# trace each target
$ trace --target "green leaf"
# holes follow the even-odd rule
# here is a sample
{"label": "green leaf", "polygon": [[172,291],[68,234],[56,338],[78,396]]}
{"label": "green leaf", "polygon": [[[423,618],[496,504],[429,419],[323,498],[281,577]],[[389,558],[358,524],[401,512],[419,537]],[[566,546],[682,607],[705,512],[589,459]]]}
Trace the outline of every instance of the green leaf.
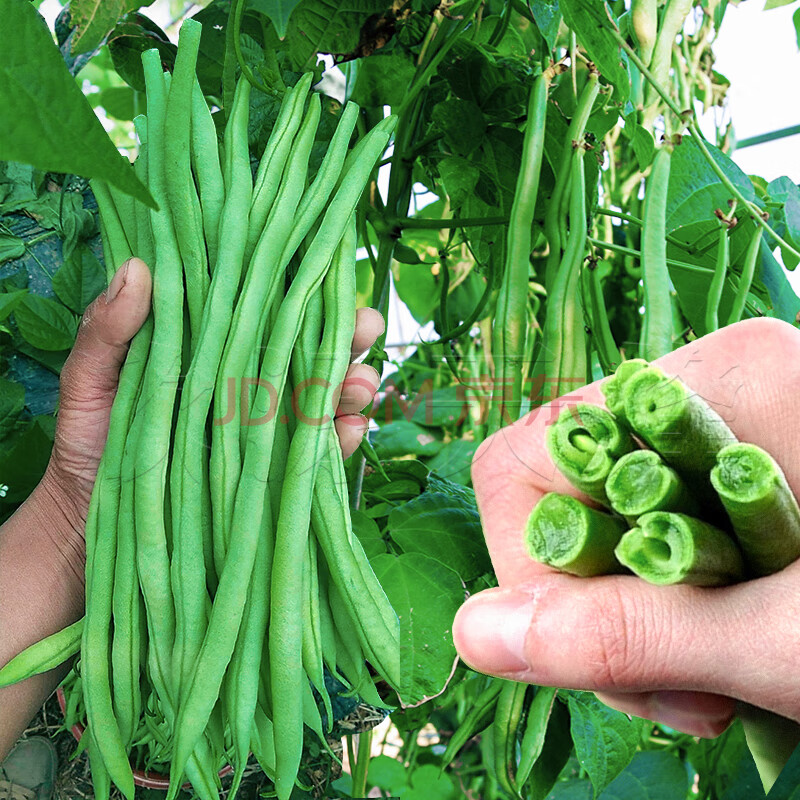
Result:
{"label": "green leaf", "polygon": [[25,399],[25,388],[19,383],[0,378],[0,441],[5,439],[13,428],[20,413],[24,409]]}
{"label": "green leaf", "polygon": [[655,151],[655,143],[652,134],[636,122],[636,114],[632,113],[625,117],[625,125],[622,131],[623,135],[630,141],[635,155],[637,159],[639,171],[643,171],[649,166],[653,159]]}
{"label": "green leaf", "polygon": [[22,300],[27,294],[27,288],[5,293],[0,293],[0,322],[6,319],[10,313],[12,313]]}
{"label": "green leaf", "polygon": [[[557,700],[553,705],[549,720],[541,754],[534,764],[526,784],[527,800],[544,800],[550,792],[568,761],[573,750],[573,746],[570,731],[570,717],[567,706]],[[588,796],[591,799],[591,785],[587,780]]]}
{"label": "green leaf", "polygon": [[0,265],[6,261],[17,259],[24,255],[26,250],[24,240],[17,236],[8,234],[0,233]]}
{"label": "green leaf", "polygon": [[800,49],[800,7],[794,13],[792,18],[795,27],[798,49]]}
{"label": "green leaf", "polygon": [[387,553],[387,547],[383,540],[380,529],[375,521],[363,512],[356,509],[351,509],[351,518],[353,531],[361,543],[367,556],[371,558]]}
{"label": "green leaf", "polygon": [[33,346],[43,350],[52,351],[66,350],[72,347],[77,329],[77,319],[68,309],[54,300],[36,295],[27,294],[15,311],[15,319],[21,336]]}
{"label": "green leaf", "polygon": [[686,769],[681,761],[672,754],[658,751],[647,751],[637,753],[628,765],[607,787],[600,796],[600,800],[685,800],[688,788],[688,777]]}
{"label": "green leaf", "polygon": [[577,35],[578,40],[586,50],[590,58],[597,66],[602,76],[615,87],[614,100],[623,104],[630,96],[630,80],[617,43],[613,35],[616,25],[604,0],[560,0],[560,6],[565,22]]}
{"label": "green leaf", "polygon": [[479,442],[466,439],[455,439],[444,446],[441,451],[428,462],[428,466],[431,471],[455,483],[467,486],[471,483],[471,477],[470,470],[473,457]]}
{"label": "green leaf", "polygon": [[528,6],[533,16],[539,31],[547,43],[549,49],[552,50],[555,46],[561,21],[561,14],[558,0],[528,0]]}
{"label": "green leaf", "polygon": [[250,0],[250,8],[257,11],[261,12],[271,20],[280,39],[283,39],[286,35],[288,24],[292,13],[301,0]]}
{"label": "green leaf", "polygon": [[91,95],[90,99],[95,107],[102,107],[109,116],[121,121],[132,121],[137,115],[146,113],[146,99],[144,94],[136,91],[129,86],[112,86],[95,95]]}
{"label": "green leaf", "polygon": [[424,263],[416,251],[412,248],[400,242],[396,242],[394,247],[393,256],[395,260],[401,263],[411,265],[416,265]]}
{"label": "green leaf", "polygon": [[427,383],[411,398],[402,398],[397,391],[389,391],[381,408],[383,417],[376,415],[379,420],[383,419],[387,423],[404,419],[425,427],[437,428],[447,426],[457,426],[465,417],[468,412],[468,401],[464,385],[456,385],[434,390]]}
{"label": "green leaf", "polygon": [[[730,194],[706,160],[700,149],[693,140],[684,138],[679,146],[675,147],[671,160],[667,208],[666,231],[671,233],[682,227],[700,221],[713,221],[715,208],[726,209]],[[706,144],[715,162],[747,200],[754,201],[755,191],[749,178],[732,160],[713,145]]]}
{"label": "green leaf", "polygon": [[86,308],[106,287],[105,271],[90,249],[84,244],[80,244],[53,277],[53,289],[58,298],[75,313],[82,314]]}
{"label": "green leaf", "polygon": [[412,455],[419,456],[434,456],[442,449],[443,443],[428,430],[408,420],[401,419],[381,427],[371,435],[371,440],[379,456],[383,459]]}
{"label": "green leaf", "polygon": [[792,4],[796,0],[766,0],[763,10],[768,10],[781,7]]}
{"label": "green leaf", "polygon": [[406,553],[415,552],[423,553],[456,571],[464,582],[469,581],[491,570],[491,563],[484,539],[477,507],[463,504],[447,494],[428,491],[404,505],[395,508],[389,516],[389,531],[393,539]]}
{"label": "green leaf", "polygon": [[3,21],[4,45],[0,74],[0,159],[25,162],[40,169],[102,179],[151,206],[155,204],[148,190],[135,175],[131,164],[117,150],[68,70],[44,20],[29,3],[16,0],[0,0],[0,17]]}
{"label": "green leaf", "polygon": [[441,180],[445,190],[450,200],[451,205],[454,210],[461,209],[474,191],[480,177],[480,171],[471,159],[464,158],[457,156],[448,156],[439,161],[438,167]]}
{"label": "green leaf", "polygon": [[568,700],[571,722],[571,733],[579,762],[589,775],[596,797],[629,764],[637,748],[642,723],[640,719],[631,720],[624,714],[602,704],[593,694],[586,692],[568,692]]}
{"label": "green leaf", "polygon": [[[158,49],[163,65],[167,68],[173,66],[177,49],[160,27],[144,15],[134,12],[127,15],[113,30],[108,36],[108,48],[114,67],[122,79],[135,90],[144,93],[145,86],[141,55],[145,51],[152,48]],[[217,92],[219,88],[215,83],[208,87],[202,80],[201,64],[198,62],[198,76],[205,91],[209,93]],[[204,42],[209,38],[215,38],[216,31],[211,27],[204,27],[201,42],[201,51]]]}
{"label": "green leaf", "polygon": [[316,53],[343,55],[353,53],[358,46],[362,27],[372,15],[385,11],[387,6],[385,0],[346,0],[342,3],[337,0],[302,0],[295,9],[289,22],[288,33],[289,51],[293,60],[298,67],[307,68],[312,66]]}
{"label": "green leaf", "polygon": [[0,458],[0,486],[8,487],[0,505],[15,505],[25,500],[41,479],[48,463],[53,441],[45,422],[42,418],[36,418],[15,441],[14,446]]}
{"label": "green leaf", "polygon": [[385,54],[380,51],[360,61],[350,99],[362,106],[399,106],[405,98],[406,92],[416,72],[416,68],[410,56],[396,52]]}
{"label": "green leaf", "polygon": [[552,793],[547,795],[547,800],[592,800],[592,786],[590,781],[574,778],[563,782],[559,782],[555,787]]}
{"label": "green leaf", "polygon": [[405,705],[418,704],[442,693],[458,660],[452,639],[452,626],[456,611],[464,603],[464,589],[461,581],[454,571],[422,553],[410,553],[398,556],[382,555],[372,560],[371,564],[400,620],[401,662],[402,683],[399,694]]}
{"label": "green leaf", "polygon": [[150,5],[153,1],[145,2],[138,0],[71,0],[70,5],[71,24],[76,28],[73,39],[71,51],[73,55],[90,52],[99,47],[108,34],[114,27],[119,19],[128,12],[133,11],[142,6]]}
{"label": "green leaf", "polygon": [[453,98],[441,102],[434,106],[432,113],[432,120],[435,125],[444,135],[444,140],[449,150],[458,155],[467,157],[479,146],[486,132],[487,122],[480,108],[474,101]]}
{"label": "green leaf", "polygon": [[408,772],[401,762],[386,755],[380,755],[370,759],[368,776],[370,784],[395,794],[407,785]]}

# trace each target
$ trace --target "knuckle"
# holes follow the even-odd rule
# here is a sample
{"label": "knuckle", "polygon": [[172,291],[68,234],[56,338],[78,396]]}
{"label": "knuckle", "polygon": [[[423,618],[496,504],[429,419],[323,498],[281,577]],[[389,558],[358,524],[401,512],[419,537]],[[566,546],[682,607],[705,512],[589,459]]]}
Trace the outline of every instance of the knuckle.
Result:
{"label": "knuckle", "polygon": [[636,689],[649,681],[650,660],[648,632],[658,631],[659,638],[668,635],[666,626],[656,624],[648,604],[639,601],[624,593],[616,582],[610,582],[602,593],[596,592],[590,595],[589,607],[585,609],[583,617],[589,627],[587,640],[593,643],[589,650],[587,667],[596,689],[610,691]]}

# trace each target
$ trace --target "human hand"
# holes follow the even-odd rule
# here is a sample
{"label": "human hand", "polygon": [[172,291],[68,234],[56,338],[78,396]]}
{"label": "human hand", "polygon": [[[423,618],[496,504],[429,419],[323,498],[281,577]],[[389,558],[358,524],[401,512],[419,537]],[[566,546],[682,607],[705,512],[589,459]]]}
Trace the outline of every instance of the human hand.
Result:
{"label": "human hand", "polygon": [[[486,440],[476,452],[471,471],[486,538],[500,586],[475,595],[458,611],[453,630],[456,646],[464,661],[477,670],[524,682],[594,691],[603,702],[624,712],[660,722],[695,736],[715,737],[727,727],[735,712],[737,699],[800,721],[800,687],[796,679],[796,664],[800,654],[800,628],[792,611],[800,605],[800,561],[780,573],[726,588],[655,587],[634,576],[610,576],[588,579],[559,574],[529,558],[521,536],[530,510],[546,492],[557,491],[587,500],[555,470],[545,448],[544,429],[570,400],[604,404],[596,382],[530,414]],[[722,415],[739,439],[761,445],[777,459],[796,495],[800,490],[800,424],[796,415],[796,390],[800,383],[800,332],[783,322],[756,318],[711,334],[658,360],[665,372],[677,375]]]}
{"label": "human hand", "polygon": [[[144,322],[150,310],[151,273],[142,260],[133,258],[120,267],[106,291],[87,308],[73,349],[61,373],[60,402],[54,447],[49,465],[39,490],[54,498],[72,522],[75,538],[65,549],[75,559],[82,559],[84,525],[94,482],[108,431],[111,409],[116,392],[120,369],[126,357],[129,342]],[[370,403],[380,381],[376,369],[364,364],[351,364],[341,391],[335,423],[344,457],[349,457],[358,447],[369,422],[359,412]],[[383,317],[374,309],[359,309],[351,354],[353,359],[368,350],[383,330]]]}

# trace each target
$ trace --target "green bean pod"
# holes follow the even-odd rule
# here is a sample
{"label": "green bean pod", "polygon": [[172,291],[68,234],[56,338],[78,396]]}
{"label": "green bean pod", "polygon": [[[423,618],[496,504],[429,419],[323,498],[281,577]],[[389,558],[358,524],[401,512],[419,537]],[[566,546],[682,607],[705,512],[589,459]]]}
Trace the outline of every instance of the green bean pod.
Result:
{"label": "green bean pod", "polygon": [[636,450],[621,457],[612,469],[606,482],[605,489],[612,509],[633,524],[643,514],[653,511],[675,511],[691,516],[697,516],[700,509],[688,488],[677,472],[667,465],[656,452],[648,450]]}
{"label": "green bean pod", "polygon": [[[263,498],[275,430],[274,408],[271,423],[251,427],[248,434],[244,465],[237,493],[229,552],[214,601],[207,631],[195,665],[176,728],[175,754],[171,766],[172,785],[177,787],[188,757],[204,728],[232,654],[246,599],[263,512]],[[370,145],[363,158],[348,172],[328,207],[319,231],[310,246],[282,305],[270,339],[271,358],[264,360],[254,408],[259,417],[268,417],[271,401],[266,386],[270,386],[279,398],[285,385],[289,359],[309,296],[321,282],[375,163],[384,150],[395,122],[394,118],[387,118],[369,133]],[[168,800],[174,800],[176,788],[169,791]]]}
{"label": "green bean pod", "polygon": [[445,751],[441,758],[442,770],[450,765],[458,752],[469,740],[484,730],[493,721],[498,698],[504,683],[497,678],[488,678],[489,682],[485,689],[478,695],[469,711],[450,738]]}
{"label": "green bean pod", "polygon": [[526,339],[527,327],[528,287],[530,272],[531,234],[544,149],[547,96],[552,74],[549,69],[536,78],[530,90],[527,112],[527,118],[520,169],[518,174],[507,234],[505,267],[497,298],[496,323],[492,339],[493,359],[496,370],[495,378],[501,393],[501,401],[493,406],[490,413],[489,432],[494,431],[519,418],[522,399],[522,384],[523,362],[527,354]]}
{"label": "green bean pod", "polygon": [[260,161],[254,184],[252,205],[249,214],[247,241],[245,252],[245,263],[250,262],[269,215],[273,207],[294,139],[303,118],[303,110],[311,86],[312,74],[306,72],[295,87],[286,93],[277,119],[271,135]]}
{"label": "green bean pod", "polygon": [[493,727],[494,761],[496,776],[502,788],[516,798],[521,798],[520,789],[515,780],[516,767],[517,733],[523,712],[526,693],[530,688],[528,684],[504,680],[498,696]]}
{"label": "green bean pod", "polygon": [[614,551],[627,527],[623,520],[590,508],[574,497],[553,492],[545,495],[538,501],[526,523],[524,537],[526,546],[531,557],[541,563],[570,574],[586,577],[618,572],[619,568]]}
{"label": "green bean pod", "polygon": [[645,65],[649,67],[658,34],[658,13],[657,0],[631,0],[631,17],[632,29],[638,46],[640,58]]}
{"label": "green bean pod", "polygon": [[634,442],[627,430],[618,424],[614,416],[600,407],[585,403],[578,403],[562,410],[557,421],[546,429],[546,446],[555,466],[571,484],[603,505],[609,505],[604,485],[612,468],[620,457],[634,448]]}
{"label": "green bean pod", "polygon": [[720,230],[714,274],[710,283],[706,302],[705,321],[706,334],[718,330],[719,324],[718,316],[720,302],[728,269],[729,255],[729,247],[728,226],[723,224]]}
{"label": "green bean pod", "polygon": [[588,300],[589,322],[590,334],[596,351],[604,372],[611,373],[617,368],[621,361],[620,351],[615,342],[610,326],[598,270],[596,264],[590,261],[588,266],[584,268],[585,272]]}
{"label": "green bean pod", "polygon": [[132,255],[133,248],[128,239],[120,218],[108,184],[97,179],[91,179],[90,185],[98,206],[99,218],[103,228],[104,257],[107,279],[109,283],[117,268],[128,258]]}
{"label": "green bean pod", "polygon": [[600,387],[605,397],[605,404],[609,411],[621,422],[628,426],[627,416],[625,416],[624,393],[624,387],[628,380],[638,371],[648,366],[647,360],[637,358],[624,361],[617,367],[613,375],[601,383]]}
{"label": "green bean pod", "polygon": [[615,551],[619,562],[645,580],[656,585],[689,584],[703,586],[723,586],[742,580],[744,573],[744,564],[740,550],[732,538],[723,531],[705,522],[679,513],[656,511],[640,516],[637,526],[624,534]]}
{"label": "green bean pod", "polygon": [[[269,304],[287,265],[274,256],[282,253],[291,232],[297,208],[304,191],[309,158],[321,112],[319,95],[313,95],[288,159],[286,171],[274,204],[274,212],[267,221],[248,271],[231,320],[231,325],[221,362],[214,399],[215,418],[223,419],[226,404],[239,396],[236,385],[241,382],[250,354],[260,343],[260,326],[252,324],[261,317],[260,310]],[[233,500],[241,469],[240,438],[239,427],[234,420],[221,425],[215,425],[212,433],[211,470],[216,478],[211,486],[214,521],[215,564],[218,572],[222,569],[229,537]],[[239,420],[240,424],[249,425],[251,420]],[[225,385],[233,381],[233,391]],[[253,343],[254,326],[257,339]]]}
{"label": "green bean pod", "polygon": [[204,236],[209,266],[212,272],[218,256],[219,226],[225,199],[225,194],[216,129],[211,113],[198,81],[195,79],[192,90],[191,107],[191,167],[196,178],[200,201]]}
{"label": "green bean pod", "polygon": [[191,120],[196,68],[202,25],[191,18],[184,21],[180,28],[178,48],[166,105],[164,127],[164,182],[185,276],[185,290],[193,347],[197,343],[205,302],[209,287],[208,258],[203,231],[203,216],[191,168],[191,124],[187,124],[187,118]]}
{"label": "green bean pod", "polygon": [[584,314],[579,302],[580,268],[584,255],[587,231],[586,224],[584,164],[585,149],[579,144],[572,153],[570,203],[569,217],[570,231],[566,248],[556,271],[548,294],[540,359],[544,366],[545,384],[555,397],[586,383],[587,374],[586,337],[584,322]]}
{"label": "green bean pod", "polygon": [[0,688],[4,688],[36,675],[41,674],[57,667],[79,652],[84,624],[84,617],[69,626],[31,645],[7,662],[0,670]]}
{"label": "green bean pod", "polygon": [[230,790],[230,797],[235,797],[247,764],[254,717],[257,706],[260,664],[269,616],[269,605],[268,601],[273,574],[272,567],[274,552],[274,531],[271,511],[267,508],[263,516],[264,529],[258,541],[248,601],[243,617],[239,634],[226,677],[227,716],[233,745],[234,778]]}
{"label": "green bean pod", "polygon": [[276,538],[274,568],[280,579],[272,582],[269,637],[276,757],[276,788],[279,798],[289,798],[300,763],[303,741],[302,728],[295,723],[302,717],[301,699],[303,682],[306,678],[303,666],[302,594],[296,590],[303,585],[303,568],[317,465],[326,452],[322,427],[333,427],[333,421],[327,410],[333,410],[334,393],[345,377],[355,323],[355,257],[357,238],[354,218],[346,230],[324,283],[325,322],[322,340],[313,367],[313,378],[324,378],[321,387],[310,387],[308,391],[313,393],[310,422],[299,422],[289,449]]}
{"label": "green bean pod", "polygon": [[520,759],[516,769],[515,780],[517,786],[524,787],[533,769],[543,752],[549,722],[556,700],[558,689],[549,687],[536,687],[535,694],[528,708],[523,735],[520,745]]}
{"label": "green bean pod", "polygon": [[546,266],[545,283],[549,292],[555,279],[563,251],[569,242],[565,234],[568,197],[571,192],[570,185],[571,165],[573,150],[583,139],[587,123],[600,89],[599,76],[596,72],[590,72],[580,96],[566,135],[555,174],[556,183],[548,204],[544,224],[545,234],[550,250]]}
{"label": "green bean pod", "polygon": [[200,334],[182,389],[174,437],[173,462],[170,472],[173,536],[173,553],[171,569],[171,586],[177,612],[172,677],[176,687],[176,702],[183,701],[205,631],[204,619],[207,599],[205,541],[209,538],[202,528],[210,490],[208,478],[207,422],[216,377],[232,315],[244,261],[246,226],[242,224],[251,200],[251,178],[247,140],[249,83],[240,81],[230,119],[225,132],[226,171],[235,177],[226,195],[220,229],[219,255],[204,311]]}
{"label": "green bean pod", "polygon": [[758,226],[747,248],[741,276],[738,284],[734,301],[727,323],[729,325],[740,321],[746,304],[747,296],[751,288],[760,251],[760,247],[764,228]]}
{"label": "green bean pod", "polygon": [[665,459],[693,489],[699,500],[719,503],[711,487],[709,474],[716,462],[716,456],[723,447],[736,441],[735,436],[719,415],[699,396],[691,391],[676,377],[668,377],[657,367],[649,366],[634,373],[625,384],[623,391],[625,415],[634,433]]}
{"label": "green bean pod", "polygon": [[711,482],[721,500],[730,519],[734,534],[743,552],[748,569],[756,576],[770,575],[781,570],[800,557],[800,507],[786,480],[784,473],[778,464],[767,452],[753,444],[737,443],[726,446],[717,454],[716,464],[711,471]]}
{"label": "green bean pod", "polygon": [[639,349],[641,357],[652,361],[672,351],[672,309],[670,296],[671,284],[666,261],[666,209],[671,159],[671,152],[668,146],[662,146],[656,154],[645,192],[642,233],[642,274],[645,312],[641,330]]}

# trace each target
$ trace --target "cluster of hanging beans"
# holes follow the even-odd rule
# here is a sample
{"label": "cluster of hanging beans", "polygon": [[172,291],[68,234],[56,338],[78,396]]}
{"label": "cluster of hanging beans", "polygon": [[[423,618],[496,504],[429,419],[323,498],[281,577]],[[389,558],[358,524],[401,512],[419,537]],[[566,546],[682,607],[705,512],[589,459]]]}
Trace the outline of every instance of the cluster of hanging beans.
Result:
{"label": "cluster of hanging beans", "polygon": [[[306,726],[324,742],[334,720],[324,675],[326,669],[352,693],[381,705],[368,664],[395,689],[399,681],[399,622],[351,527],[344,468],[331,413],[348,365],[355,320],[355,206],[389,140],[395,120],[388,117],[349,149],[359,110],[348,103],[313,181],[308,180],[309,160],[321,113],[320,96],[310,92],[311,74],[287,92],[254,179],[248,150],[249,82],[240,79],[221,143],[195,74],[201,26],[189,19],[183,25],[173,74],[164,74],[157,49],[143,53],[148,115],[135,120],[141,150],[134,168],[158,204],[157,212],[96,183],[108,268],[136,254],[154,269],[152,314],[133,341],[122,374],[87,523],[86,614],[78,623],[26,650],[0,671],[1,686],[53,667],[79,651],[77,670],[96,797],[107,797],[112,783],[133,800],[132,748],[147,746],[147,767],[169,772],[171,800],[187,777],[201,800],[219,797],[219,770],[229,763],[234,769],[233,798],[251,751],[285,800],[296,784]],[[232,407],[259,424],[237,424],[224,418]]]}

